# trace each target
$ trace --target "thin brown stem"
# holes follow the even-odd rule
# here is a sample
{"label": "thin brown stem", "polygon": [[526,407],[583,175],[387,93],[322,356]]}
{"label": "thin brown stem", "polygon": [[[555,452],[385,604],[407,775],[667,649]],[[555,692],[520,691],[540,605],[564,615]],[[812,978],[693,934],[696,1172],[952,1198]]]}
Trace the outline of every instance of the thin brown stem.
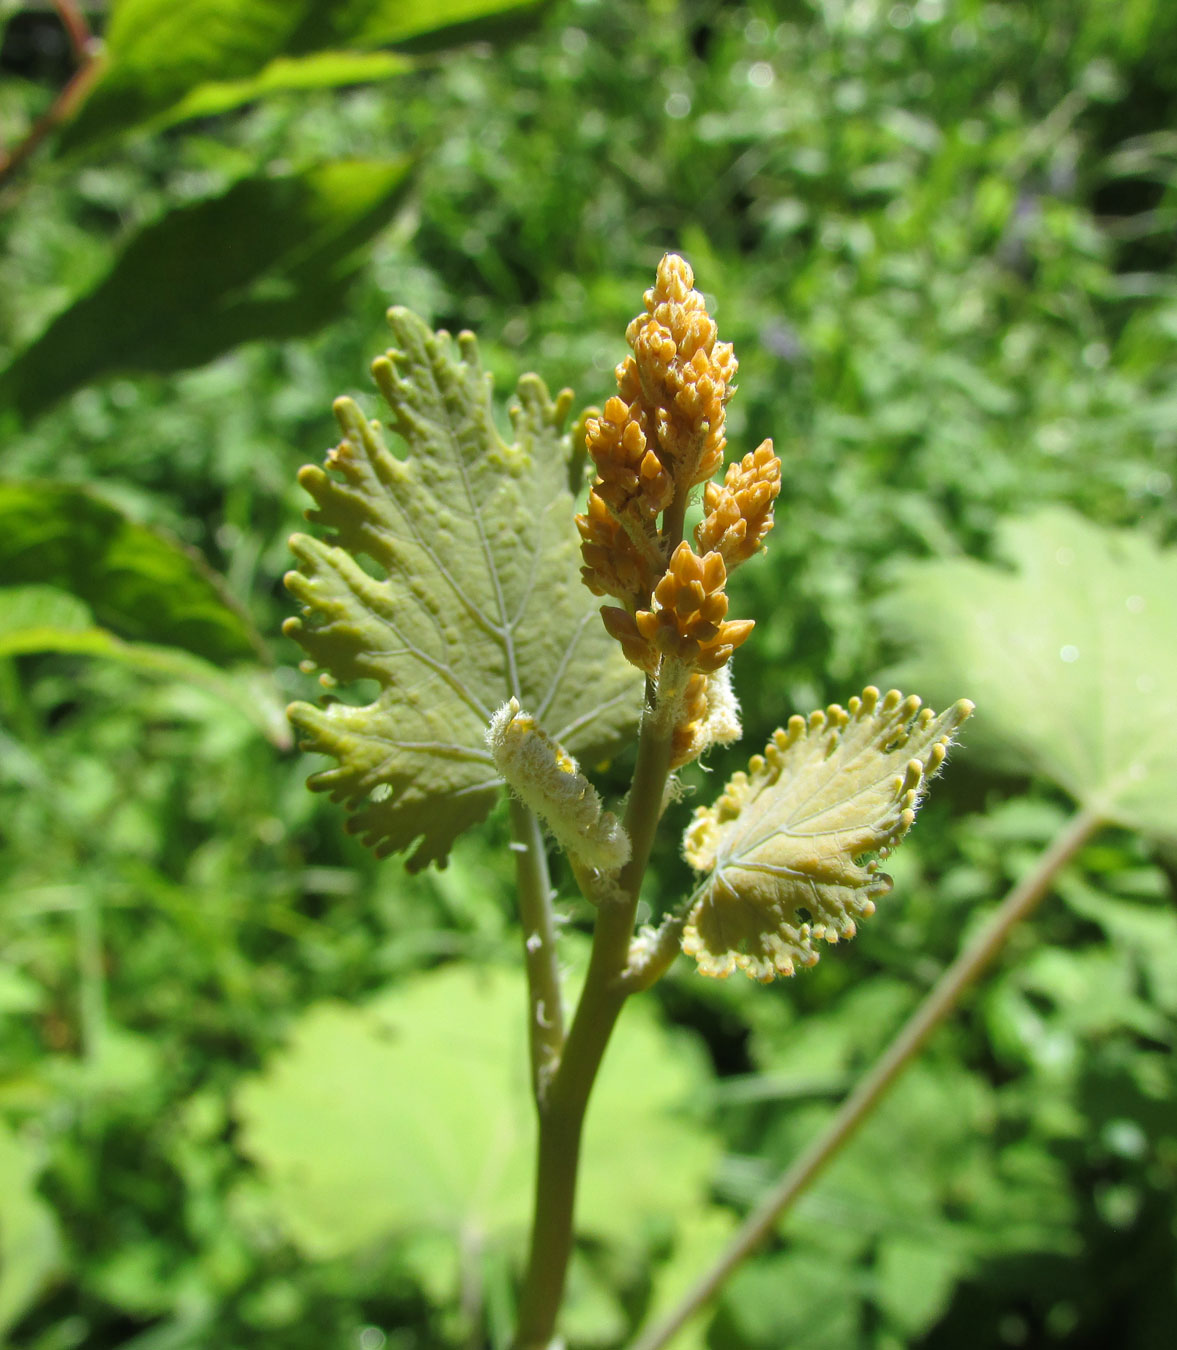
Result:
{"label": "thin brown stem", "polygon": [[54,7],[70,41],[75,60],[81,63],[86,59],[91,45],[94,40],[92,32],[83,10],[74,0],[54,0]]}
{"label": "thin brown stem", "polygon": [[85,99],[101,72],[102,66],[97,57],[97,44],[92,42],[82,56],[82,64],[58,94],[49,108],[32,126],[23,140],[10,151],[0,150],[0,188],[4,185],[32,155],[44,139],[60,125],[69,119]]}
{"label": "thin brown stem", "polygon": [[1100,815],[1083,808],[1070,819],[1025,878],[1013,888],[984,929],[956,958],[812,1145],[795,1162],[743,1224],[719,1258],[665,1318],[637,1338],[630,1350],[662,1350],[685,1324],[717,1293],[731,1273],[773,1232],[780,1219],[847,1142],[903,1070],[1001,948],[1013,927],[1028,916],[1047,893],[1057,874],[1104,823]]}

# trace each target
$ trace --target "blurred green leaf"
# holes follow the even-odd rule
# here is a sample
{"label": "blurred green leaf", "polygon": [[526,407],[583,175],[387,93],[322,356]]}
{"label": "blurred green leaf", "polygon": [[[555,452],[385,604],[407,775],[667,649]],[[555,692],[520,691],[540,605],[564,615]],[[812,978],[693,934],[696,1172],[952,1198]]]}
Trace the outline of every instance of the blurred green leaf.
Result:
{"label": "blurred green leaf", "polygon": [[878,606],[885,626],[914,652],[900,670],[935,697],[962,684],[978,704],[969,746],[1006,769],[1046,775],[1103,818],[1159,839],[1177,839],[1177,550],[1161,551],[1142,533],[1107,530],[1057,507],[1005,523],[998,532],[997,551],[1013,570],[964,560],[917,563],[901,571],[898,585]]}
{"label": "blurred green leaf", "polygon": [[57,1229],[50,1208],[36,1193],[35,1182],[39,1168],[32,1150],[0,1121],[0,1338],[4,1335],[39,1294],[59,1264],[61,1252]]}
{"label": "blurred green leaf", "polygon": [[0,587],[0,658],[47,653],[95,657],[116,661],[146,675],[204,689],[251,721],[277,748],[288,749],[292,740],[281,700],[267,673],[252,666],[230,671],[180,648],[125,641],[90,621],[88,607],[75,597],[47,587],[24,587]]}
{"label": "blurred green leaf", "polygon": [[0,575],[7,586],[46,586],[78,598],[88,610],[86,615],[60,598],[42,597],[49,602],[38,616],[36,596],[10,597],[3,622],[10,643],[14,629],[40,623],[48,628],[77,629],[90,616],[101,627],[127,639],[177,647],[218,664],[267,661],[266,649],[245,612],[233,601],[199,555],[148,526],[132,521],[114,506],[84,487],[46,482],[0,481]]}
{"label": "blurred green leaf", "polygon": [[332,162],[292,174],[242,180],[221,196],[174,209],[131,239],[108,273],[47,326],[0,377],[0,400],[28,419],[93,379],[116,372],[169,372],[202,364],[245,341],[288,337],[313,331],[339,310],[347,281],[362,265],[362,247],[388,222],[398,205],[408,170],[408,160]]}
{"label": "blurred green leaf", "polygon": [[379,52],[323,51],[299,58],[277,57],[255,75],[237,80],[208,80],[198,85],[153,121],[153,129],[192,119],[218,115],[268,94],[289,91],[303,91],[372,82],[389,78],[403,72],[408,66],[406,59],[393,53]]}
{"label": "blurred green leaf", "polygon": [[64,129],[59,144],[66,151],[92,143],[153,116],[174,104],[205,80],[238,80],[254,75],[284,49],[310,6],[310,0],[188,0],[181,6],[166,0],[117,0],[106,32],[103,74],[73,122]]}
{"label": "blurred green leaf", "polygon": [[[279,1214],[303,1252],[315,1259],[350,1254],[395,1233],[480,1234],[485,1241],[519,1244],[530,1213],[534,1107],[529,1094],[525,1039],[526,995],[521,972],[454,965],[403,982],[360,1009],[329,1003],[313,1007],[296,1026],[289,1045],[236,1095],[244,1148],[263,1171]],[[662,1028],[649,1005],[634,1005],[594,1091],[582,1157],[580,1231],[632,1247],[646,1222],[689,1214],[700,1204],[714,1160],[714,1141],[682,1111],[701,1083],[701,1064],[685,1039]]]}
{"label": "blurred green leaf", "polygon": [[415,51],[428,51],[458,43],[479,40],[515,31],[537,16],[550,0],[342,0],[332,5],[310,5],[305,24],[296,37],[294,45],[303,50],[308,46],[345,45],[366,48],[392,45]]}
{"label": "blurred green leaf", "polygon": [[399,45],[425,50],[487,36],[536,14],[542,5],[535,0],[330,0],[188,0],[180,7],[171,0],[118,0],[106,35],[102,75],[74,120],[64,128],[58,145],[63,152],[95,148],[143,122],[158,126],[220,112],[271,92],[385,79],[403,68],[403,61],[371,49]]}

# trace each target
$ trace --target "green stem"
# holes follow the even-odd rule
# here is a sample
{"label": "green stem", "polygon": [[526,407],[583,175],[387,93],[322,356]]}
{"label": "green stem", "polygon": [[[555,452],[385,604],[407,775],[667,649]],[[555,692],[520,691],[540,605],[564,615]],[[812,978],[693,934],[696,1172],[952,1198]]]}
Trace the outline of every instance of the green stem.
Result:
{"label": "green stem", "polygon": [[713,1297],[729,1276],[775,1228],[779,1220],[845,1144],[973,982],[997,954],[1013,927],[1028,916],[1045,896],[1058,873],[1105,822],[1099,815],[1085,808],[1072,817],[1040,857],[1034,869],[1013,888],[984,929],[945,972],[813,1144],[792,1165],[737,1232],[716,1262],[691,1288],[672,1312],[632,1343],[631,1350],[662,1350],[685,1324]]}
{"label": "green stem", "polygon": [[629,991],[622,978],[627,965],[640,888],[661,814],[671,754],[671,738],[647,713],[639,736],[637,762],[624,823],[631,842],[631,858],[619,875],[617,892],[600,905],[585,983],[558,1068],[540,1107],[535,1203],[529,1259],[520,1300],[519,1326],[515,1350],[548,1350],[552,1343],[572,1247],[576,1181],[583,1122],[591,1090],[611,1033]]}
{"label": "green stem", "polygon": [[551,882],[541,829],[536,815],[512,795],[510,802],[512,849],[515,857],[518,900],[524,940],[524,957],[528,988],[528,1022],[532,1085],[537,1107],[541,1107],[549,1084],[560,1060],[565,1040],[563,1008],[557,958]]}

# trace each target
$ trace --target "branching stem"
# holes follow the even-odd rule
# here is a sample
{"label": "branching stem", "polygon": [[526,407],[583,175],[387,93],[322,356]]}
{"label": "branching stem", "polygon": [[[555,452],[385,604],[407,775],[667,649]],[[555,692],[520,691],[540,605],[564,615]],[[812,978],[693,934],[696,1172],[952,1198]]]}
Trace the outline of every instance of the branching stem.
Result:
{"label": "branching stem", "polygon": [[534,1215],[528,1266],[521,1295],[516,1350],[550,1350],[572,1249],[576,1181],[583,1122],[591,1090],[615,1022],[630,990],[622,978],[627,965],[640,888],[661,813],[671,754],[670,738],[647,713],[640,732],[634,778],[624,822],[633,849],[629,861],[620,873],[617,896],[600,905],[585,983],[556,1073],[541,1101]]}
{"label": "branching stem", "polygon": [[965,948],[945,972],[813,1144],[793,1164],[736,1233],[717,1261],[692,1287],[670,1314],[637,1338],[630,1350],[662,1350],[685,1324],[715,1295],[732,1272],[762,1243],[803,1192],[847,1142],[972,983],[991,962],[1016,924],[1027,917],[1044,897],[1058,873],[1105,822],[1097,813],[1083,808],[1072,817],[1040,857],[1032,871],[1013,888],[982,932]]}

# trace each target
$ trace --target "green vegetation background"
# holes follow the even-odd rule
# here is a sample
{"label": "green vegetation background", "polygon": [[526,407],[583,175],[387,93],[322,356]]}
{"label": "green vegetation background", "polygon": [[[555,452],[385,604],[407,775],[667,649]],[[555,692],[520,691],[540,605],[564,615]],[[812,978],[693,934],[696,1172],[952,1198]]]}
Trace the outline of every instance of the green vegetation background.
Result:
{"label": "green vegetation background", "polygon": [[[383,309],[405,303],[437,326],[475,329],[502,398],[529,368],[590,404],[607,397],[626,325],[664,249],[684,251],[742,365],[728,436],[737,454],[773,435],[785,474],[768,556],[735,579],[733,611],[759,622],[735,669],[748,740],[695,785],[705,794],[784,718],[879,680],[893,660],[873,607],[903,559],[989,557],[1000,522],[1047,503],[1172,544],[1177,536],[1177,10],[1165,0],[803,0],[740,4],[570,0],[428,35],[413,5],[193,4],[182,34],[161,26],[156,0],[121,0],[109,34],[116,78],[0,194],[0,1008],[0,1341],[26,1350],[506,1346],[523,1211],[517,1186],[470,1209],[445,1160],[421,1161],[446,1119],[471,1121],[452,1164],[482,1145],[464,1102],[495,1047],[465,1044],[462,1029],[504,1002],[463,972],[519,964],[504,820],[461,842],[448,870],[411,876],[345,837],[340,811],[304,790],[310,763],[282,743],[281,703],[314,693],[280,630],[287,539],[305,505],[293,475],[332,441],[331,398],[350,391],[376,411],[366,362],[386,345]],[[1177,1319],[1176,855],[1106,830],[845,1156],[684,1344],[723,1350],[1170,1346]],[[822,1119],[1069,810],[1055,785],[988,771],[963,750],[895,860],[896,890],[858,940],[797,980],[765,989],[675,970],[635,1019],[624,1079],[598,1103],[616,1175],[658,1183],[607,1187],[574,1266],[568,1329],[573,1347],[616,1347],[705,1260]],[[50,12],[5,2],[0,127],[10,148],[48,107],[72,68]],[[655,908],[682,895],[686,868],[668,837],[656,863]],[[248,50],[214,20],[229,10],[253,22]],[[626,1084],[649,1079],[667,1102],[627,1103]],[[349,1011],[372,1000],[393,1030]]]}

